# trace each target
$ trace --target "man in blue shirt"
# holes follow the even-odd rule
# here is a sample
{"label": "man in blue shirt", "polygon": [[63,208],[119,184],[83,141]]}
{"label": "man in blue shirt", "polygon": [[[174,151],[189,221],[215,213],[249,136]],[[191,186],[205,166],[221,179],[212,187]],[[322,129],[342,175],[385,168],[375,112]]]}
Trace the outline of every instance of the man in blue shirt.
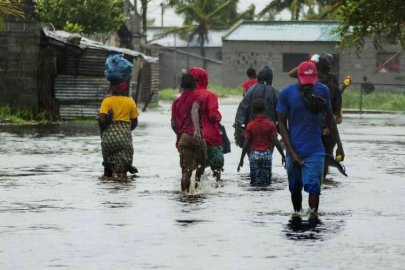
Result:
{"label": "man in blue shirt", "polygon": [[317,81],[317,69],[314,63],[310,62],[302,62],[298,69],[298,83],[290,85],[281,90],[277,106],[280,133],[286,146],[287,152],[287,171],[289,184],[289,188],[293,205],[295,211],[301,211],[302,207],[302,187],[309,195],[309,207],[316,213],[318,210],[319,204],[320,186],[323,174],[325,149],[322,143],[322,116],[325,111],[325,120],[331,131],[335,139],[338,146],[336,155],[344,159],[344,153],[339,134],[334,117],[331,110],[330,95],[328,88]]}

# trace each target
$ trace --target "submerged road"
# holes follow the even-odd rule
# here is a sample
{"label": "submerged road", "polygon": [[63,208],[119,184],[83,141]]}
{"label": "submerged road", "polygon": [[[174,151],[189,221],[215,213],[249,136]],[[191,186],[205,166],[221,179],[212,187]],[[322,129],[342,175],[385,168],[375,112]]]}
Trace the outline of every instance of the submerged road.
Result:
{"label": "submerged road", "polygon": [[0,126],[0,269],[158,269],[162,268],[183,269],[405,269],[405,165],[405,116],[385,115],[347,116],[339,127],[347,156],[345,163],[350,178],[345,178],[332,168],[332,180],[326,181],[322,193],[319,219],[310,219],[306,213],[299,218],[293,218],[285,171],[281,165],[281,158],[276,152],[273,161],[274,183],[268,190],[249,187],[248,161],[240,174],[236,172],[241,150],[234,147],[232,123],[237,108],[235,104],[227,104],[222,100],[220,104],[228,134],[233,144],[232,153],[225,156],[226,164],[221,186],[216,188],[212,176],[205,176],[202,188],[187,196],[180,192],[180,172],[178,156],[174,146],[175,136],[170,127],[170,109],[168,103],[160,110],[141,114],[139,127],[134,133],[135,165],[140,171],[138,177],[125,183],[101,180],[102,168],[100,140],[96,124],[31,125],[27,126]]}

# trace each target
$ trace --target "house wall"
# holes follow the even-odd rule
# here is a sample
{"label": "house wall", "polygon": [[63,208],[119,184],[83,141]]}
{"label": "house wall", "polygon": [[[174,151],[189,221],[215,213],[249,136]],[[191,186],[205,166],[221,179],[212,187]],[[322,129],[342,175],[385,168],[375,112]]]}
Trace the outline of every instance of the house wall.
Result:
{"label": "house wall", "polygon": [[[254,67],[257,71],[264,65],[269,65],[273,68],[274,76],[273,84],[276,88],[280,89],[296,81],[295,79],[289,77],[287,72],[283,72],[283,53],[305,53],[312,54],[324,52],[335,54],[339,54],[340,69],[337,74],[341,83],[346,75],[351,75],[353,82],[362,82],[365,75],[371,83],[405,83],[405,54],[400,55],[400,73],[386,73],[388,74],[379,73],[373,74],[377,67],[377,52],[374,48],[371,42],[367,42],[359,58],[353,48],[343,51],[337,48],[337,43],[333,42],[257,42],[235,41],[224,41],[223,46],[223,85],[227,87],[235,87],[240,85],[247,79],[246,70],[250,67]],[[391,53],[395,53],[402,49],[398,46],[387,46],[385,50]],[[380,88],[388,88],[390,87],[378,86]]]}
{"label": "house wall", "polygon": [[8,17],[6,22],[5,29],[0,31],[0,106],[9,105],[13,107],[24,107],[32,109],[35,113],[39,111],[38,88],[38,69],[40,45],[40,24],[28,15],[25,20],[14,17]]}

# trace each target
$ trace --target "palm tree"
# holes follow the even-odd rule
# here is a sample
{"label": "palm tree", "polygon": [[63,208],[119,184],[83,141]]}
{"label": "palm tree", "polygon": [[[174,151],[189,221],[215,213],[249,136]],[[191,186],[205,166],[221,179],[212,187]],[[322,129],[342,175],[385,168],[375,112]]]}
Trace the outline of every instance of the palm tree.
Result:
{"label": "palm tree", "polygon": [[318,1],[320,5],[320,13],[313,17],[314,19],[323,20],[331,20],[336,19],[337,14],[340,7],[344,6],[344,5],[346,1],[344,0],[318,0]]}
{"label": "palm tree", "polygon": [[[167,3],[171,6],[175,7],[176,13],[184,16],[184,25],[181,27],[175,27],[159,36],[163,36],[174,33],[181,33],[185,34],[189,41],[193,39],[196,35],[200,46],[200,53],[203,58],[206,56],[205,45],[208,41],[208,33],[210,29],[229,26],[230,22],[228,14],[233,14],[228,8],[232,7],[236,8],[235,0],[227,0],[229,1],[221,0],[171,0]],[[204,68],[206,68],[206,63],[204,60]]]}
{"label": "palm tree", "polygon": [[147,31],[147,26],[148,22],[147,15],[148,3],[152,0],[140,0],[141,4],[142,14],[142,22],[143,32],[146,33]]}
{"label": "palm tree", "polygon": [[285,10],[285,9],[289,9],[291,13],[291,20],[299,20],[301,12],[306,5],[309,9],[308,13],[310,14],[314,13],[315,1],[316,0],[273,0],[258,14],[258,18],[262,18],[265,15],[271,10],[275,10],[279,12]]}
{"label": "palm tree", "polygon": [[25,17],[24,12],[19,9],[18,6],[18,2],[20,2],[21,1],[9,0],[0,0],[0,29],[3,29],[5,25],[5,20],[6,16],[10,15],[13,16],[17,16],[23,18]]}

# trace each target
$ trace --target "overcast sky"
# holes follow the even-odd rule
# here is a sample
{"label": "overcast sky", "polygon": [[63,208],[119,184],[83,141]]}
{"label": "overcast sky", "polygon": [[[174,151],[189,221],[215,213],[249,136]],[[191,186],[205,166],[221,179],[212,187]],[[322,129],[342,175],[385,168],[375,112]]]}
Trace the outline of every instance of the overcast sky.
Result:
{"label": "overcast sky", "polygon": [[[153,0],[149,3],[148,10],[148,18],[156,18],[155,26],[161,26],[161,9],[160,4],[165,1],[161,0]],[[182,25],[183,19],[174,13],[174,11],[166,8],[164,16],[164,26],[178,26]],[[267,4],[271,2],[271,0],[239,0],[239,8],[238,6],[239,11],[244,11],[251,3],[255,4],[256,8],[256,13],[260,12]],[[288,12],[283,12],[280,19],[284,19],[289,20],[290,16]],[[140,0],[136,0],[138,1],[138,12],[140,9]],[[133,1],[135,0],[130,0]]]}

